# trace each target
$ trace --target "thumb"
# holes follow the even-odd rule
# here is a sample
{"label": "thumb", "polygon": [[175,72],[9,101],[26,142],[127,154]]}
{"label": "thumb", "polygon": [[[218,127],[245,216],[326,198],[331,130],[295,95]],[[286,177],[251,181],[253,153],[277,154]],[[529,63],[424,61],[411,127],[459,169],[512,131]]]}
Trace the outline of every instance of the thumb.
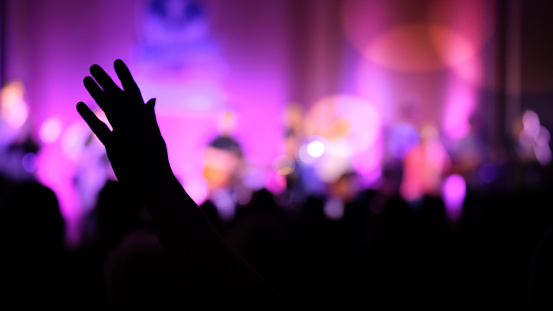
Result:
{"label": "thumb", "polygon": [[146,107],[147,105],[149,109],[154,110],[155,105],[156,101],[156,98],[153,98],[149,100],[146,104]]}

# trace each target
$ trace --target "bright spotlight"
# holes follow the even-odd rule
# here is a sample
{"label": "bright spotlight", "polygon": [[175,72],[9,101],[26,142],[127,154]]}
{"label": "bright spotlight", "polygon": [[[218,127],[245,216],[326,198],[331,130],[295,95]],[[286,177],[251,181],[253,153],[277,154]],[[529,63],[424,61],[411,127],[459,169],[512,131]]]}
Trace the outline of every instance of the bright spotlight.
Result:
{"label": "bright spotlight", "polygon": [[310,156],[314,158],[318,158],[322,156],[323,155],[325,151],[325,147],[323,143],[317,140],[313,140],[315,141],[310,142],[307,147],[307,152]]}

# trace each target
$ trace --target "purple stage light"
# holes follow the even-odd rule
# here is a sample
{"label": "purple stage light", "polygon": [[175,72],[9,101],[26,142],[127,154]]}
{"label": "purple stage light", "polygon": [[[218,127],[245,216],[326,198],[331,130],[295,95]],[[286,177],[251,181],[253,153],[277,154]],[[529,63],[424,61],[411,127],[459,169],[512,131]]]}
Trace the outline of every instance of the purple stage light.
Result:
{"label": "purple stage light", "polygon": [[35,153],[29,152],[24,155],[22,159],[22,166],[25,171],[31,174],[35,173],[37,169],[37,158]]}

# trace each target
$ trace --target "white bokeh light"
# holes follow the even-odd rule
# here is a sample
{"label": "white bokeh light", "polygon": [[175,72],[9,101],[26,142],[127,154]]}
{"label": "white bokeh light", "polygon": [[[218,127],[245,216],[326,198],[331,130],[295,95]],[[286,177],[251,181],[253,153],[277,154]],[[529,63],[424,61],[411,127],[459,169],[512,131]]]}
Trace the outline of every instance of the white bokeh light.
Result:
{"label": "white bokeh light", "polygon": [[325,152],[325,148],[324,144],[320,141],[316,140],[312,141],[307,145],[307,153],[312,157],[317,158],[321,157],[324,153]]}

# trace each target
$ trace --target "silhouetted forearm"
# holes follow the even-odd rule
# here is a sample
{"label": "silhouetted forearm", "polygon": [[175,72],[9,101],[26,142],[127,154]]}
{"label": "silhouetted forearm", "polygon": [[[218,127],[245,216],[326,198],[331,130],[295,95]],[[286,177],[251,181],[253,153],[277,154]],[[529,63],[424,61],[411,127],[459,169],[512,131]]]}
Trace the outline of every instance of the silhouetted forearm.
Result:
{"label": "silhouetted forearm", "polygon": [[283,305],[277,293],[247,264],[238,256],[229,250],[192,199],[186,193],[174,175],[170,167],[165,142],[160,132],[155,115],[155,99],[151,99],[145,104],[139,89],[126,65],[120,60],[116,60],[113,67],[123,86],[122,90],[100,66],[92,65],[90,69],[91,75],[84,78],[83,83],[90,94],[105,113],[113,131],[93,113],[87,105],[82,102],[77,103],[77,110],[106,148],[106,152],[118,179],[130,195],[148,206],[162,246],[173,256],[177,272],[186,288],[200,307],[210,309],[281,309]]}
{"label": "silhouetted forearm", "polygon": [[285,306],[279,294],[246,263],[226,246],[194,201],[187,194],[170,170],[158,173],[152,183],[151,202],[148,202],[150,212],[163,247],[172,255],[176,262],[176,269],[184,284],[199,305],[211,309],[283,309]]}

